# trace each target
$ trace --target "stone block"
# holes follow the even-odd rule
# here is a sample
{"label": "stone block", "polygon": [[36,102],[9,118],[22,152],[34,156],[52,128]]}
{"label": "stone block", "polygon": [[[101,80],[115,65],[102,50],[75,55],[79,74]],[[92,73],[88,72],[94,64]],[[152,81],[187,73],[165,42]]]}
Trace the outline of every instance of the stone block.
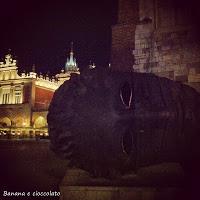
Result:
{"label": "stone block", "polygon": [[111,188],[110,190],[106,190],[106,187],[105,190],[97,190],[96,193],[96,200],[112,200],[117,199],[118,195],[116,194],[118,194],[117,190],[116,192],[114,187],[113,189]]}
{"label": "stone block", "polygon": [[139,199],[137,200],[141,199],[141,191],[138,187],[138,189],[129,188],[125,188],[122,190],[120,190],[120,195],[119,195],[121,199],[126,199],[128,200],[131,199],[129,200],[134,199]]}
{"label": "stone block", "polygon": [[173,186],[172,188],[168,187],[161,188],[155,187],[134,187],[112,186],[62,186],[61,191],[61,195],[60,200],[169,200],[174,199],[174,197],[182,190]]}
{"label": "stone block", "polygon": [[61,196],[60,200],[88,200],[86,195],[87,195],[86,191],[85,190],[81,190],[75,187],[71,190],[69,189],[65,190],[67,191],[63,190],[62,189]]}

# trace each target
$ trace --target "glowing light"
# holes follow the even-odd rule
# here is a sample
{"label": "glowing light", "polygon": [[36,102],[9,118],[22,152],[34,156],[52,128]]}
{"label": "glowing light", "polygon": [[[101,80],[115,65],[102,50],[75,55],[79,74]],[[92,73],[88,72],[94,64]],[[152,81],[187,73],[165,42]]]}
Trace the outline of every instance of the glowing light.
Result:
{"label": "glowing light", "polygon": [[50,135],[46,132],[43,134],[46,136]]}

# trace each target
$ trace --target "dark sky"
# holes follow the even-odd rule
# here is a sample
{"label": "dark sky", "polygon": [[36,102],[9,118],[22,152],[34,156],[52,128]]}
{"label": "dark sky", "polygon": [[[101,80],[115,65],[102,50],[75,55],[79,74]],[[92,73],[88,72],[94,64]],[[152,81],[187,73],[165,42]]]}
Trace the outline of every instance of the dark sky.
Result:
{"label": "dark sky", "polygon": [[1,3],[0,20],[0,53],[1,59],[10,47],[11,51],[17,58],[20,72],[25,69],[29,71],[34,63],[35,63],[37,72],[44,72],[48,71],[52,74],[59,72],[63,68],[70,49],[70,42],[73,41],[74,45],[75,56],[78,62],[80,68],[88,65],[89,60],[93,60],[97,66],[104,66],[108,64],[110,52],[111,32],[111,25],[116,22],[117,0],[94,1],[90,0],[62,0],[49,1],[39,0],[9,0]]}

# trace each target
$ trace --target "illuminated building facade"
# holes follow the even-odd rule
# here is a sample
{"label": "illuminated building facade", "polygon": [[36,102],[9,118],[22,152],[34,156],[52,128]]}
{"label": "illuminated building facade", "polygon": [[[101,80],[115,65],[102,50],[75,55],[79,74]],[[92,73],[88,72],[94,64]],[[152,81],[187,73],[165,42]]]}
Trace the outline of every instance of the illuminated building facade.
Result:
{"label": "illuminated building facade", "polygon": [[27,74],[23,72],[20,76],[18,73],[17,61],[13,58],[11,54],[6,55],[4,61],[0,63],[0,137],[6,138],[11,137],[27,137],[48,136],[48,129],[47,118],[48,108],[52,98],[55,90],[66,80],[70,80],[70,73],[79,73],[76,62],[73,56],[73,51],[71,50],[69,62],[67,61],[66,67],[64,72],[56,75],[56,79],[48,77],[48,75],[45,76],[39,75],[33,70]]}

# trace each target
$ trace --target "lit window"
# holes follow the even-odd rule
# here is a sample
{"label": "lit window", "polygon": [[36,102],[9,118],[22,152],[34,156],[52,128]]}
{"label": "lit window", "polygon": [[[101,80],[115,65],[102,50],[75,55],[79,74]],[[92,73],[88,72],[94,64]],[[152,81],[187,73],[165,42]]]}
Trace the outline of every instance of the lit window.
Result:
{"label": "lit window", "polygon": [[20,104],[21,102],[21,92],[15,92],[15,104]]}
{"label": "lit window", "polygon": [[2,104],[9,104],[9,98],[10,94],[8,93],[4,93],[3,96],[2,100]]}

